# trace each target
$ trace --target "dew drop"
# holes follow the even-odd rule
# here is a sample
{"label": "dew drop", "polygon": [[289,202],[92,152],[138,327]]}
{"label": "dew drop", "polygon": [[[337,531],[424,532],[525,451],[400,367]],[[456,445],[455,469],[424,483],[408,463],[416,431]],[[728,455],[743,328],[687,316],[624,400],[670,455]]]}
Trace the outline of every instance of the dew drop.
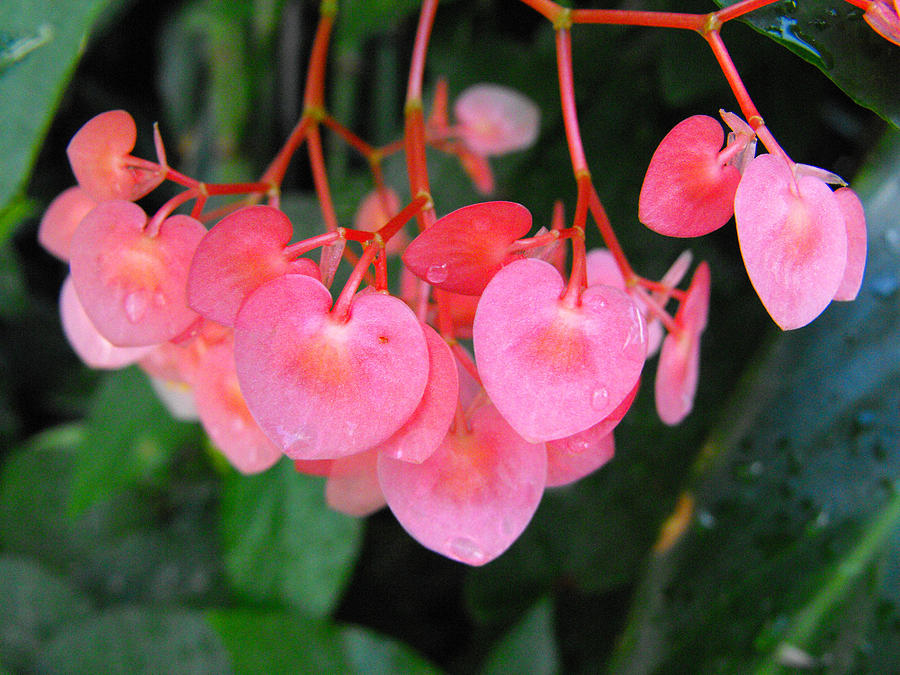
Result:
{"label": "dew drop", "polygon": [[447,280],[449,273],[447,263],[431,265],[427,270],[426,275],[426,281],[432,284],[439,284],[444,282]]}
{"label": "dew drop", "polygon": [[126,316],[131,323],[137,324],[145,315],[149,305],[149,300],[147,292],[143,290],[138,290],[130,293],[124,298],[124,308]]}
{"label": "dew drop", "polygon": [[479,564],[485,561],[486,556],[477,543],[468,537],[458,537],[451,540],[448,545],[449,551],[452,555],[461,561],[471,564]]}
{"label": "dew drop", "polygon": [[607,405],[609,397],[609,394],[606,388],[599,388],[592,393],[591,398],[591,405],[594,409],[599,410],[604,409]]}
{"label": "dew drop", "polygon": [[158,307],[164,307],[168,304],[168,299],[164,293],[160,291],[158,291],[153,294],[153,303]]}
{"label": "dew drop", "polygon": [[566,442],[565,447],[568,452],[572,454],[581,454],[590,449],[591,445],[590,440],[583,434],[577,434],[569,438]]}

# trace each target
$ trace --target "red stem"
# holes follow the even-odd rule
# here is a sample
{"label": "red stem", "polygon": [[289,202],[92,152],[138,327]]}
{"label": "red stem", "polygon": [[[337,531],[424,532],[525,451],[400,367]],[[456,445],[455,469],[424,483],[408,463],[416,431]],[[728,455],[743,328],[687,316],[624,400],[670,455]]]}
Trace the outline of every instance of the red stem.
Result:
{"label": "red stem", "polygon": [[324,156],[318,126],[314,124],[309,127],[307,144],[313,179],[327,231],[335,231],[338,227],[338,222],[333,203],[328,182]]}
{"label": "red stem", "polygon": [[566,29],[557,29],[556,34],[558,73],[562,108],[565,130],[574,172],[577,180],[582,173],[588,173],[586,161],[577,118],[572,70],[572,60],[570,32]]}
{"label": "red stem", "polygon": [[366,246],[362,255],[354,267],[331,312],[332,317],[341,322],[346,322],[349,318],[349,313],[353,297],[375,256],[382,247],[370,244]]}

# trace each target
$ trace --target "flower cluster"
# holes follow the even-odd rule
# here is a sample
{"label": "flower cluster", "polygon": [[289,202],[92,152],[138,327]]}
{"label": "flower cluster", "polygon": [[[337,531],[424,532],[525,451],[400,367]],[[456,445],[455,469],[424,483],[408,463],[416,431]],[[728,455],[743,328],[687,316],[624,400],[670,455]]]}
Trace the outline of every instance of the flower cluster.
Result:
{"label": "flower cluster", "polygon": [[[629,23],[696,29],[711,44],[745,116],[722,112],[729,137],[714,118],[698,115],[681,122],[662,141],[650,162],[638,203],[638,219],[658,233],[679,238],[703,235],[734,219],[749,278],[775,321],[784,329],[804,326],[833,300],[851,300],[859,290],[865,263],[865,218],[856,195],[834,174],[791,161],[757,114],[722,45],[717,26],[745,12],[735,6],[708,16],[593,10],[568,13],[550,0],[536,4],[556,28],[562,112],[577,189],[574,217],[567,223],[561,201],[550,223],[533,234],[532,215],[524,205],[499,200],[473,204],[438,217],[428,179],[425,146],[456,156],[480,192],[491,193],[494,183],[488,158],[528,147],[539,134],[540,112],[529,99],[502,86],[479,84],[456,97],[450,122],[447,81],[439,80],[428,119],[421,108],[422,69],[435,2],[426,0],[413,56],[403,139],[374,149],[327,113],[323,96],[327,45],[334,15],[323,11],[311,57],[304,116],[261,179],[253,184],[205,184],[169,167],[160,133],[155,129],[156,162],[135,157],[136,124],[124,110],[104,113],[87,122],[72,139],[67,153],[78,184],[53,201],[40,224],[40,243],[71,266],[59,300],[63,326],[75,351],[92,368],[117,368],[137,362],[177,416],[199,418],[213,442],[241,473],[262,472],[287,455],[300,472],[326,476],[326,501],[337,510],[361,517],[387,505],[412,537],[443,555],[475,566],[504,552],[527,526],[546,488],[572,483],[604,465],[614,456],[614,430],[637,396],[645,360],[658,353],[654,398],[662,422],[675,425],[690,413],[698,386],[701,340],[709,315],[711,272],[705,261],[697,264],[685,288],[679,288],[694,262],[686,251],[657,282],[631,269],[593,185],[578,130],[568,26],[577,19],[585,23]],[[375,188],[361,203],[351,228],[340,225],[331,202],[319,132],[324,126],[368,159]],[[296,242],[294,225],[279,207],[280,185],[291,156],[306,142],[326,229]],[[389,153],[404,152],[412,198],[405,205],[381,175],[380,160]],[[136,202],[166,181],[185,188],[150,217]],[[875,3],[865,18],[884,34],[895,29],[886,3]],[[586,251],[585,228],[591,216],[608,248]],[[208,196],[246,195],[222,209],[205,211]],[[402,277],[389,284],[387,256],[402,256]],[[343,260],[353,266],[342,289],[332,288],[336,270]],[[410,239],[403,228],[415,218],[420,232]],[[757,139],[770,151],[756,157]]]}

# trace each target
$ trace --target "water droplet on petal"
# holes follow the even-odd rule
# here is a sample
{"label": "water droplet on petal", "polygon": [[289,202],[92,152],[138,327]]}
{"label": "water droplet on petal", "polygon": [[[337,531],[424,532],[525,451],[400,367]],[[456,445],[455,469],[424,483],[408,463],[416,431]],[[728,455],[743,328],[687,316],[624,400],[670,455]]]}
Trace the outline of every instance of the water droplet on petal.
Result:
{"label": "water droplet on petal", "polygon": [[565,445],[567,451],[573,454],[580,454],[586,452],[591,446],[590,440],[583,434],[577,434],[577,435],[570,437],[567,441]]}
{"label": "water droplet on petal", "polygon": [[608,402],[609,394],[606,388],[599,388],[592,393],[591,402],[591,406],[595,409],[599,410],[605,408]]}
{"label": "water droplet on petal", "polygon": [[447,280],[449,273],[447,263],[433,265],[428,268],[426,274],[426,281],[433,284],[440,284]]}
{"label": "water droplet on petal", "polygon": [[477,543],[468,537],[458,537],[451,540],[448,546],[450,553],[461,561],[471,564],[479,564],[483,562],[486,556]]}
{"label": "water droplet on petal", "polygon": [[162,291],[158,291],[153,294],[153,303],[158,307],[165,307],[168,302],[168,298]]}
{"label": "water droplet on petal", "polygon": [[149,300],[147,292],[143,290],[138,290],[130,293],[124,298],[124,308],[126,316],[131,323],[138,323],[145,315],[149,305]]}

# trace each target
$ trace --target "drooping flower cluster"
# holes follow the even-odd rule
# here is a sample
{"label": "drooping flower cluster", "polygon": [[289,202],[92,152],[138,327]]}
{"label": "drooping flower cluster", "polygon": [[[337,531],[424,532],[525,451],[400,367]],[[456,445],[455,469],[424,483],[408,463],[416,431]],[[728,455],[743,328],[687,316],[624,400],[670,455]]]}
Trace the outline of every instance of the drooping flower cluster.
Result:
{"label": "drooping flower cluster", "polygon": [[[722,111],[722,117],[733,130],[723,149],[724,133],[713,117],[694,115],[675,126],[663,140],[651,160],[640,194],[639,219],[654,231],[677,237],[699,236],[718,229],[735,216],[741,251],[750,280],[773,319],[783,330],[802,327],[817,317],[832,300],[852,300],[857,296],[862,280],[866,255],[866,228],[862,205],[840,177],[818,168],[792,162],[776,143],[774,153],[754,156],[757,132],[734,114]],[[828,183],[842,185],[832,193]]]}
{"label": "drooping flower cluster", "polygon": [[[78,356],[95,369],[139,364],[177,417],[198,417],[213,442],[241,473],[259,473],[287,455],[302,473],[326,476],[325,499],[335,509],[360,517],[388,505],[406,530],[428,548],[471,565],[485,564],[505,551],[527,526],[546,488],[570,484],[603,466],[614,456],[614,430],[637,396],[645,361],[659,353],[654,389],[657,411],[664,424],[677,424],[691,411],[699,380],[700,342],[710,313],[711,273],[705,261],[697,264],[685,290],[679,288],[693,261],[688,251],[656,282],[632,271],[590,180],[575,114],[567,22],[576,17],[549,0],[540,10],[556,25],[563,117],[578,190],[572,224],[558,202],[551,225],[530,236],[533,216],[522,204],[500,201],[473,204],[438,217],[429,186],[425,146],[454,155],[483,194],[494,189],[489,157],[525,148],[535,141],[540,121],[537,106],[517,92],[495,85],[477,85],[458,95],[449,122],[447,82],[439,80],[428,120],[421,106],[421,75],[428,30],[419,30],[403,141],[374,149],[328,115],[323,102],[326,44],[334,15],[323,14],[312,55],[304,117],[258,183],[207,185],[169,168],[160,134],[155,130],[157,162],[133,157],[136,127],[126,111],[107,111],[87,123],[70,142],[68,154],[78,185],[64,192],[46,209],[38,237],[46,249],[71,265],[59,299],[64,330]],[[651,160],[639,198],[638,219],[660,234],[686,238],[713,232],[734,217],[748,275],[768,311],[782,328],[798,328],[815,318],[832,300],[851,300],[859,290],[865,263],[865,218],[856,195],[831,173],[792,162],[761,121],[735,74],[722,66],[749,122],[723,111],[729,136],[713,117],[691,116],[666,135]],[[363,200],[351,227],[342,227],[330,202],[318,126],[332,129],[370,162],[375,189]],[[291,155],[307,141],[326,231],[296,242],[294,226],[279,206],[280,183]],[[382,177],[379,161],[387,152],[405,152],[412,198],[406,205]],[[136,202],[165,180],[186,188],[150,217]],[[878,0],[865,19],[890,39],[896,26],[890,8]],[[725,58],[715,21],[689,14],[722,63]],[[590,214],[609,248],[586,251],[584,230]],[[204,212],[207,196],[250,195],[217,212]],[[389,284],[387,255],[402,256],[402,278]],[[353,267],[342,289],[331,288],[343,259]],[[684,28],[670,13],[660,13],[657,25]],[[402,228],[415,217],[420,233],[410,241]],[[582,22],[612,22],[585,9]],[[640,21],[653,26],[654,12],[643,12]],[[756,157],[757,138],[770,152]]]}

